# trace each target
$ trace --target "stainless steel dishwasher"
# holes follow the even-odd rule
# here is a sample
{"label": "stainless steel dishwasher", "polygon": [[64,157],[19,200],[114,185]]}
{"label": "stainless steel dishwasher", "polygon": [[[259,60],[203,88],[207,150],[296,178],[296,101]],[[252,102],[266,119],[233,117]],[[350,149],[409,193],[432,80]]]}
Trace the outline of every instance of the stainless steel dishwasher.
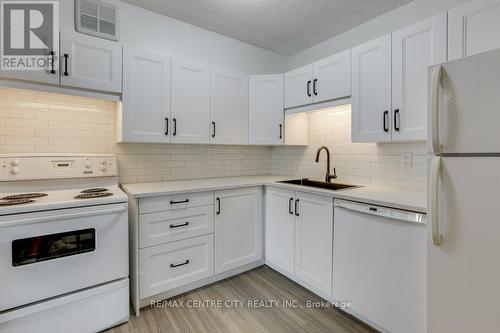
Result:
{"label": "stainless steel dishwasher", "polygon": [[419,213],[335,199],[334,207],[333,300],[348,302],[349,306],[346,311],[385,332],[421,333],[426,331],[426,291],[426,215]]}

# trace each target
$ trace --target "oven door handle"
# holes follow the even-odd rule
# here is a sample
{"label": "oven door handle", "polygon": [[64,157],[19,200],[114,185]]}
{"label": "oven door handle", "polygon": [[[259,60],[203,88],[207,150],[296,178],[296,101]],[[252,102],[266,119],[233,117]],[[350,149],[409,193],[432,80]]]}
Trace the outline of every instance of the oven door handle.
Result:
{"label": "oven door handle", "polygon": [[35,223],[40,223],[60,220],[78,218],[94,216],[103,215],[116,214],[125,212],[127,209],[125,205],[121,205],[118,207],[98,210],[86,211],[75,213],[45,216],[41,217],[29,218],[22,219],[10,220],[4,222],[0,222],[0,227],[6,227],[14,225],[30,224]]}

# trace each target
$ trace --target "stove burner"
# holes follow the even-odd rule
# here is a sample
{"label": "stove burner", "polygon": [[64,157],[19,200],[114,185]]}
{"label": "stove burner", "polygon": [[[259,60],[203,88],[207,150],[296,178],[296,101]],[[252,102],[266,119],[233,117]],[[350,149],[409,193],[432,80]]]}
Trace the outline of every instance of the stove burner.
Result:
{"label": "stove burner", "polygon": [[93,193],[97,193],[106,192],[109,190],[105,188],[90,188],[92,189],[88,189],[81,191],[81,193],[86,194]]}
{"label": "stove burner", "polygon": [[1,201],[0,202],[0,206],[7,206],[20,205],[24,204],[31,203],[35,202],[35,200],[27,199],[15,199],[17,200]]}
{"label": "stove burner", "polygon": [[16,194],[7,196],[0,198],[0,200],[17,200],[30,199],[43,197],[48,195],[45,193],[26,193],[22,194]]}
{"label": "stove burner", "polygon": [[106,192],[95,192],[93,193],[88,193],[80,194],[74,197],[74,199],[87,199],[103,197],[112,196],[113,194],[114,193]]}

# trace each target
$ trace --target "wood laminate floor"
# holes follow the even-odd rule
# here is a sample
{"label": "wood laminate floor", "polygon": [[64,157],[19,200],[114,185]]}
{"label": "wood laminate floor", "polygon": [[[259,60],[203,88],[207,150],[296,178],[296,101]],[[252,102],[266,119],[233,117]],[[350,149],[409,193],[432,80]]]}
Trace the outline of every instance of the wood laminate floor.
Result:
{"label": "wood laminate floor", "polygon": [[129,322],[106,331],[110,333],[148,333],[171,332],[222,332],[235,333],[268,332],[272,333],[313,332],[357,333],[378,332],[334,308],[322,307],[307,307],[307,301],[321,302],[322,299],[268,267],[263,266],[256,269],[170,299],[170,303],[166,303],[161,307],[151,307],[142,310],[139,317],[131,315]]}

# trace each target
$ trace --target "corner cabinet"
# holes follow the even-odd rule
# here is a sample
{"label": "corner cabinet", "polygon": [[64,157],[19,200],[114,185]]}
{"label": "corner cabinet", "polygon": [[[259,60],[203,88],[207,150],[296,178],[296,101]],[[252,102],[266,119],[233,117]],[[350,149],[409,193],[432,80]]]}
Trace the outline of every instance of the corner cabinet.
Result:
{"label": "corner cabinet", "polygon": [[285,109],[292,108],[314,103],[317,103],[347,97],[351,94],[351,89],[350,78],[351,74],[350,55],[350,49],[343,52],[329,57],[316,62],[296,69],[286,73],[284,77],[285,81]]}
{"label": "corner cabinet", "polygon": [[330,299],[332,290],[333,258],[332,250],[333,246],[333,199],[329,197],[293,191],[270,187],[266,187],[265,201],[266,241],[266,263],[273,268],[295,281],[321,296]]}
{"label": "corner cabinet", "polygon": [[248,144],[248,124],[249,120],[248,103],[248,75],[212,67],[211,74],[210,113],[210,122],[212,127],[212,131],[210,137],[210,142],[214,144]]}
{"label": "corner cabinet", "polygon": [[249,144],[276,145],[283,144],[284,132],[284,116],[283,93],[283,74],[275,75],[252,75],[249,79]]}
{"label": "corner cabinet", "polygon": [[210,143],[210,66],[207,64],[177,59],[173,59],[172,64],[172,86],[171,115],[172,119],[171,130],[171,143],[177,143],[206,144]]}
{"label": "corner cabinet", "polygon": [[215,273],[218,274],[261,260],[263,256],[263,249],[262,188],[260,187],[253,187],[230,190],[216,191],[215,196]]}
{"label": "corner cabinet", "polygon": [[448,32],[449,36],[449,61],[500,48],[500,1],[496,0],[481,0],[479,1],[472,1],[449,11],[449,28]]}
{"label": "corner cabinet", "polygon": [[425,141],[427,138],[428,67],[446,61],[446,28],[447,18],[446,14],[441,14],[356,47],[352,49],[352,142]]}
{"label": "corner cabinet", "polygon": [[125,47],[123,58],[123,83],[122,108],[119,113],[119,118],[117,131],[118,137],[117,142],[142,142],[169,143],[171,135],[170,126],[171,117],[170,112],[171,88],[171,58],[167,56],[132,48]]}

